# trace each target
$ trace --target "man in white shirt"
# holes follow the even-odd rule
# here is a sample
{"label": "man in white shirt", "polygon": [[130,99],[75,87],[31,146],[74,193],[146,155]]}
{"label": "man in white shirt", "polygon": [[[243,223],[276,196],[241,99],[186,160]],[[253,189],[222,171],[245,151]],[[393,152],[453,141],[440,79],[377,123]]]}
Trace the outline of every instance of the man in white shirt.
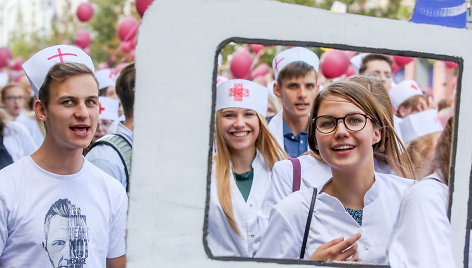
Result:
{"label": "man in white shirt", "polygon": [[98,94],[98,85],[93,72],[93,63],[90,57],[77,47],[62,45],[42,49],[23,64],[23,68],[39,100],[34,102],[34,110],[39,119],[44,122],[47,130],[45,139],[40,148],[32,154],[21,159],[0,171],[0,251],[0,262],[3,267],[105,267],[119,268],[126,266],[126,247],[125,242],[127,203],[127,196],[122,186],[111,177],[84,159],[82,152],[90,143],[96,129],[99,111]]}

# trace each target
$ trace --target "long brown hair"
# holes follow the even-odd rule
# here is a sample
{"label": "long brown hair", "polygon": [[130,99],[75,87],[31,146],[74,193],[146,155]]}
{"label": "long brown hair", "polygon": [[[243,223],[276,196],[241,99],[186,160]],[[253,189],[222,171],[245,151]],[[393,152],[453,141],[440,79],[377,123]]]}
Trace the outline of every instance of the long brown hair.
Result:
{"label": "long brown hair", "polygon": [[317,117],[319,108],[321,104],[327,97],[335,95],[344,98],[358,107],[371,117],[372,122],[380,128],[381,134],[381,140],[377,143],[373,145],[374,156],[379,159],[385,162],[399,175],[406,178],[415,178],[411,161],[402,143],[395,132],[393,126],[393,120],[390,113],[384,109],[384,105],[379,105],[377,98],[371,95],[373,93],[357,82],[345,79],[336,81],[320,92],[315,99],[311,112],[308,137],[309,146],[314,155],[318,155],[317,159],[321,159],[319,151],[316,148],[316,140],[315,133],[316,129],[313,123],[314,119]]}
{"label": "long brown hair", "polygon": [[452,142],[454,126],[454,115],[448,119],[448,120],[438,140],[432,166],[432,173],[434,170],[447,185],[449,182],[449,171],[451,159]]}
{"label": "long brown hair", "polygon": [[[230,151],[221,134],[220,127],[222,115],[222,110],[216,111],[215,122],[216,153],[214,157],[214,161],[216,166],[215,173],[217,191],[219,201],[228,221],[235,232],[240,234],[238,227],[233,214],[232,200],[230,188],[230,166],[231,156]],[[287,158],[287,156],[276,140],[269,131],[265,118],[256,112],[259,120],[260,131],[255,146],[262,155],[270,171],[276,162]]]}

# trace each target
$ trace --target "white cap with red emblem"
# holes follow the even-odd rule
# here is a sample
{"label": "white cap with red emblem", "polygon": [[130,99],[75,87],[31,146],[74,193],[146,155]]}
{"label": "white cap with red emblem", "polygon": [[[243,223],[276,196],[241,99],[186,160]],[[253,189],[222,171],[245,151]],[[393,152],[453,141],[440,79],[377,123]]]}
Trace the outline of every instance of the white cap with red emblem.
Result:
{"label": "white cap with red emblem", "polygon": [[266,116],[268,100],[268,93],[266,88],[254,82],[241,79],[234,79],[223,82],[217,86],[216,99],[216,111],[226,108],[244,108],[253,110],[265,117]]}
{"label": "white cap with red emblem", "polygon": [[95,72],[95,76],[99,84],[99,88],[100,90],[105,89],[111,86],[115,86],[115,82],[112,78],[111,69],[108,68],[106,69],[99,70]]}
{"label": "white cap with red emblem", "polygon": [[402,139],[405,144],[417,138],[425,135],[444,130],[439,117],[437,110],[433,109],[429,109],[424,111],[412,114],[402,119],[402,120],[399,124],[401,131]]}
{"label": "white cap with red emblem", "polygon": [[79,48],[74,46],[66,45],[56,45],[44,49],[36,53],[30,59],[23,63],[22,67],[29,80],[32,87],[36,95],[37,96],[49,70],[57,63],[62,62],[70,62],[81,63],[85,65],[93,71],[94,71],[94,66],[91,57]]}
{"label": "white cap with red emblem", "polygon": [[389,95],[392,103],[395,109],[399,109],[398,108],[404,101],[413,96],[418,95],[423,95],[422,91],[418,85],[414,80],[404,80],[396,86],[391,90],[389,91]]}
{"label": "white cap with red emblem", "polygon": [[274,74],[275,79],[277,79],[279,72],[286,66],[291,63],[299,61],[304,62],[312,66],[318,73],[320,62],[318,56],[314,52],[309,49],[302,47],[292,47],[281,52],[275,56],[272,62],[272,66]]}
{"label": "white cap with red emblem", "polygon": [[118,114],[119,106],[120,104],[118,100],[108,97],[103,96],[99,96],[99,104],[100,102],[99,109],[100,113],[99,114],[99,119],[116,120],[118,119]]}

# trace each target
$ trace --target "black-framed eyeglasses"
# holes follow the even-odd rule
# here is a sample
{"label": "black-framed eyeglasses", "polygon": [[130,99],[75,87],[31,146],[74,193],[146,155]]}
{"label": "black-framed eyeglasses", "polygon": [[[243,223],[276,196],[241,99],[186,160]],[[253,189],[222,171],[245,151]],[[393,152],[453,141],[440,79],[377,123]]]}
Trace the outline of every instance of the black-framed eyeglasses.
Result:
{"label": "black-framed eyeglasses", "polygon": [[343,120],[344,125],[348,130],[353,131],[361,131],[365,127],[367,120],[370,116],[365,114],[359,113],[350,113],[343,117],[336,117],[328,115],[319,116],[314,119],[314,123],[316,128],[320,133],[327,134],[333,132],[336,128],[339,120]]}

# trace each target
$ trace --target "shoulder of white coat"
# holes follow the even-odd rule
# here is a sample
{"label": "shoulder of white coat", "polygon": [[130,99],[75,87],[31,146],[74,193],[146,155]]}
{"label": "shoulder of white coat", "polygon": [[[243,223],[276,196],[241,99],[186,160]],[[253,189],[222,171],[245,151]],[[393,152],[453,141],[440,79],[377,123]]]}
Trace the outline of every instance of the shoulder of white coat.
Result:
{"label": "shoulder of white coat", "polygon": [[292,218],[296,217],[300,215],[307,215],[310,206],[313,193],[313,188],[304,188],[291,194],[286,197],[276,205],[275,209],[286,218]]}
{"label": "shoulder of white coat", "polygon": [[414,203],[421,202],[432,202],[439,201],[439,198],[444,200],[441,202],[447,202],[448,192],[448,186],[443,183],[432,178],[428,176],[409,188],[405,195],[405,200],[415,200]]}
{"label": "shoulder of white coat", "polygon": [[397,191],[402,193],[411,186],[416,183],[416,180],[404,178],[391,174],[377,173],[376,171],[375,176],[376,180],[377,180],[388,188],[393,191]]}
{"label": "shoulder of white coat", "polygon": [[301,166],[302,170],[306,172],[310,172],[313,170],[320,170],[327,171],[331,172],[330,167],[312,156],[312,155],[308,153],[309,154],[304,154],[298,157],[300,161]]}

